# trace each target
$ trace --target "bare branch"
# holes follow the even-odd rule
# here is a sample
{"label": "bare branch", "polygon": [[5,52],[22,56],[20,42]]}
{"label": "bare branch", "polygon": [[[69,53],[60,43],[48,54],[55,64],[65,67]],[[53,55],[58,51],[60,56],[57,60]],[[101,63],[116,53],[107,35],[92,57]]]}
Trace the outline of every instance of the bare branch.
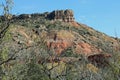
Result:
{"label": "bare branch", "polygon": [[5,64],[3,63],[8,63],[9,61],[14,60],[17,58],[13,56],[15,55],[12,55],[11,57],[6,60],[1,62],[0,65]]}

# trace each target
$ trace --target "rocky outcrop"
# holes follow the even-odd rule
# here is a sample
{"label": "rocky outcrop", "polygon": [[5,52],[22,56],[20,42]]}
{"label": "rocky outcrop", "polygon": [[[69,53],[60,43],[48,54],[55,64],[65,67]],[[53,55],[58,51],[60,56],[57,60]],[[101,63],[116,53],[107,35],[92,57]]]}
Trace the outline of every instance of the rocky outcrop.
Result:
{"label": "rocky outcrop", "polygon": [[70,47],[73,47],[74,45],[74,49],[77,54],[84,54],[86,56],[90,56],[88,55],[100,53],[102,52],[102,50],[91,45],[85,42],[81,41],[75,42],[75,38],[76,38],[74,34],[72,32],[63,30],[59,30],[61,31],[50,31],[48,34],[49,39],[47,40],[47,44],[48,48],[51,48],[55,50],[56,54],[60,54],[58,55],[62,54],[63,51]]}
{"label": "rocky outcrop", "polygon": [[79,42],[79,44],[78,42],[75,49],[76,53],[81,54],[85,54],[83,55],[88,56],[92,54],[101,53],[103,51],[100,49],[96,48],[93,46],[87,43],[83,42]]}
{"label": "rocky outcrop", "polygon": [[[14,20],[19,19],[29,19],[32,18],[30,19],[37,18],[42,18],[52,20],[56,20],[54,21],[58,20],[57,21],[69,22],[75,22],[74,19],[74,14],[72,10],[68,9],[66,10],[55,10],[51,12],[46,12],[41,14],[41,13],[27,14],[14,15],[10,15],[13,17],[9,18]],[[0,16],[0,19],[4,20],[4,16]],[[74,24],[75,23],[73,23],[73,24]]]}
{"label": "rocky outcrop", "polygon": [[71,33],[67,31],[63,30],[56,32],[50,31],[52,32],[48,33],[49,38],[47,42],[48,49],[49,48],[51,48],[55,50],[55,51],[58,55],[62,53],[61,52],[68,48],[69,47],[71,47],[73,45],[74,35]]}
{"label": "rocky outcrop", "polygon": [[72,10],[56,10],[54,11],[49,14],[48,14],[47,18],[55,20],[57,20],[65,22],[74,22],[74,15]]}

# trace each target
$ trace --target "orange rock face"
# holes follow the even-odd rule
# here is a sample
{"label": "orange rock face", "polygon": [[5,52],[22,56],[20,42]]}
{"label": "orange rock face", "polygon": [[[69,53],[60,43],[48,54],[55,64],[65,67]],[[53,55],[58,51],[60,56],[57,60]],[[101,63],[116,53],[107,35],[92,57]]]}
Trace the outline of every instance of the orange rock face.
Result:
{"label": "orange rock face", "polygon": [[[70,47],[74,46],[73,42],[71,42],[64,40],[57,40],[55,41],[48,41],[47,44],[48,48],[50,48],[54,49],[57,54],[59,54],[63,51],[69,47]],[[81,54],[83,54],[87,56],[92,54],[99,53],[103,50],[99,49],[97,49],[94,47],[88,44],[88,43],[81,42],[76,45],[75,46],[76,48],[75,49],[76,53]]]}
{"label": "orange rock face", "polygon": [[72,46],[74,37],[75,36],[70,33],[70,32],[62,30],[61,31],[53,33],[49,33],[53,35],[49,35],[49,38],[47,42],[47,45],[50,50],[50,48],[54,49],[55,53],[59,54],[66,49],[71,46]]}
{"label": "orange rock face", "polygon": [[62,30],[58,32],[55,32],[55,31],[48,34],[49,39],[47,41],[47,45],[49,49],[52,49],[56,52],[55,53],[60,55],[62,52],[63,51],[70,47],[74,46],[75,48],[74,49],[77,54],[82,54],[86,56],[88,56],[92,54],[97,54],[102,52],[102,50],[95,47],[89,44],[82,41],[80,41],[74,44],[74,38],[75,38],[73,34],[71,32]]}
{"label": "orange rock face", "polygon": [[54,49],[57,54],[59,54],[64,50],[71,46],[72,44],[68,42],[65,40],[60,40],[58,41],[48,41],[47,44],[48,48],[50,48]]}
{"label": "orange rock face", "polygon": [[83,54],[87,56],[88,55],[96,53],[100,53],[102,51],[100,49],[96,49],[96,48],[88,44],[89,43],[80,42],[80,44],[79,42],[77,46],[76,44],[76,50],[75,48],[76,52],[76,53],[81,54]]}
{"label": "orange rock face", "polygon": [[84,54],[82,53],[89,54],[92,52],[91,47],[89,44],[85,43],[78,43],[78,45],[76,45],[76,51],[77,53],[81,53]]}

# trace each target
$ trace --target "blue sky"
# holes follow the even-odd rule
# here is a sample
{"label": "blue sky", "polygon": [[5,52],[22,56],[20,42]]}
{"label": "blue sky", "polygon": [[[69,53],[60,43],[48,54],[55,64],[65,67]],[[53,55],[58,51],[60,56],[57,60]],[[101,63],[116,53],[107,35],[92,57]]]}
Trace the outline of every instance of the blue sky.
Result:
{"label": "blue sky", "polygon": [[[49,12],[55,10],[68,9],[72,9],[74,12],[75,17],[76,21],[87,25],[97,30],[105,33],[111,36],[116,36],[117,33],[117,37],[120,37],[120,6],[120,0],[14,0],[14,6],[11,12],[14,14],[29,13],[40,13],[44,12],[49,11]],[[0,0],[0,3],[4,1],[5,0]]]}

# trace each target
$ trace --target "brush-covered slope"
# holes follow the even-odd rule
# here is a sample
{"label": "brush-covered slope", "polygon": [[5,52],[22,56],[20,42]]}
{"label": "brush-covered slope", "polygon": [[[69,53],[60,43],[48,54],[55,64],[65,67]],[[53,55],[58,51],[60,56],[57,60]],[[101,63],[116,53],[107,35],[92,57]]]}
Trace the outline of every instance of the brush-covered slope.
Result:
{"label": "brush-covered slope", "polygon": [[[51,13],[45,13],[43,14],[23,14],[18,16],[14,16],[11,20],[10,26],[3,39],[1,43],[3,48],[13,49],[15,48],[15,50],[20,47],[20,45],[25,47],[30,46],[35,46],[36,43],[37,45],[37,40],[39,43],[42,38],[45,43],[46,47],[49,49],[54,49],[55,53],[56,54],[61,55],[65,55],[65,51],[69,48],[72,48],[75,54],[82,54],[86,56],[103,53],[104,54],[112,54],[117,50],[119,50],[119,39],[116,39],[98,31],[97,31],[90,27],[86,25],[79,23],[75,21],[68,22],[56,20],[52,20],[47,17],[47,15],[51,15]],[[52,14],[53,16],[53,11]],[[12,48],[13,46],[14,48]]]}
{"label": "brush-covered slope", "polygon": [[[33,63],[38,63],[44,65],[41,63],[46,63],[48,68],[47,68],[48,70],[50,66],[47,64],[50,62],[64,62],[61,64],[65,66],[65,63],[80,61],[81,59],[81,55],[88,59],[92,64],[88,64],[87,66],[93,66],[92,70],[93,68],[96,69],[94,72],[98,71],[97,68],[96,67],[92,65],[96,61],[99,65],[100,66],[107,63],[107,62],[100,61],[106,58],[110,58],[116,52],[120,50],[120,40],[116,38],[111,37],[88,26],[84,24],[79,23],[75,21],[74,20],[72,11],[53,11],[52,13],[36,14],[24,14],[16,16],[15,15],[11,18],[9,27],[8,28],[5,33],[5,34],[1,39],[0,46],[0,50],[1,62],[12,57],[15,57],[6,65],[5,63],[4,67],[6,70],[6,67],[11,67],[10,70],[11,70],[20,63],[19,65],[23,65],[27,62],[31,62],[34,60],[36,61]],[[5,22],[3,17],[1,17],[0,27],[1,32],[4,28],[4,24]],[[61,12],[61,16],[57,14]],[[54,71],[55,70],[51,71],[54,72]],[[54,67],[50,68],[51,69]]]}

